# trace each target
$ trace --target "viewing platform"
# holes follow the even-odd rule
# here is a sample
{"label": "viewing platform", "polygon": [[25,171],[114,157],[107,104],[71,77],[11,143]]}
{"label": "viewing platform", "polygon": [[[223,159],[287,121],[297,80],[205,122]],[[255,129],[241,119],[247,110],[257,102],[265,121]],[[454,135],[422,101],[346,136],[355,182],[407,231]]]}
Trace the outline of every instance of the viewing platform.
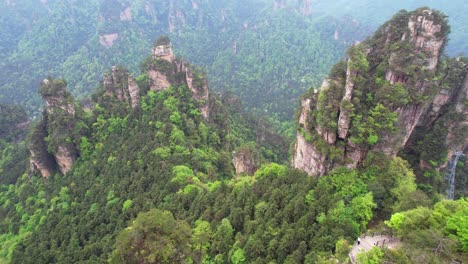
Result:
{"label": "viewing platform", "polygon": [[351,263],[357,263],[357,256],[360,252],[365,251],[365,252],[369,251],[372,247],[376,246],[381,247],[386,247],[391,249],[399,247],[401,243],[399,239],[395,237],[390,234],[386,234],[385,232],[376,232],[362,235],[360,238],[361,242],[358,244],[357,238],[355,241],[349,255]]}

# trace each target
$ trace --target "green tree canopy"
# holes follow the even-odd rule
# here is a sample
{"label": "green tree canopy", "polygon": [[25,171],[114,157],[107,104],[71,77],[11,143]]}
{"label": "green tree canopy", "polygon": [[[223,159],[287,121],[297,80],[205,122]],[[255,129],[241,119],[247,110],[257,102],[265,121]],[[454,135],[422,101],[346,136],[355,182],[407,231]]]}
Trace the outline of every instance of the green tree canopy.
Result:
{"label": "green tree canopy", "polygon": [[175,220],[171,212],[153,209],[148,212],[138,214],[132,225],[120,232],[116,239],[115,248],[109,259],[110,263],[180,263],[189,258],[191,253],[189,244],[191,235],[190,228],[186,222]]}

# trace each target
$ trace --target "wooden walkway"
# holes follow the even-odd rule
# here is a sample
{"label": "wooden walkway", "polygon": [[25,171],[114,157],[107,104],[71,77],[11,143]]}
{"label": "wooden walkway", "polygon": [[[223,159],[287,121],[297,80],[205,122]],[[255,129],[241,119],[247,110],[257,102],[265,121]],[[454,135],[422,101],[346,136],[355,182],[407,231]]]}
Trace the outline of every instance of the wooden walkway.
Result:
{"label": "wooden walkway", "polygon": [[382,247],[386,247],[391,249],[399,246],[400,242],[397,238],[384,234],[377,234],[373,235],[366,235],[361,237],[361,241],[359,246],[356,240],[349,254],[350,259],[352,263],[356,263],[357,254],[363,251],[369,251],[372,247],[377,246]]}

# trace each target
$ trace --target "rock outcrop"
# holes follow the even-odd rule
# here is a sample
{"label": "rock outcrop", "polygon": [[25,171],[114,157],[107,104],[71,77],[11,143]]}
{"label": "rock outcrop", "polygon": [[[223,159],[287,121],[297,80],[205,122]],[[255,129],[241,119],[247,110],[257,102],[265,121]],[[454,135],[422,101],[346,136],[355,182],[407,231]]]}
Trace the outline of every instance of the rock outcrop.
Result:
{"label": "rock outcrop", "polygon": [[448,156],[447,160],[451,160],[453,154],[457,151],[462,151],[465,155],[468,155],[468,137],[467,135],[468,127],[468,71],[467,69],[463,83],[459,90],[454,99],[455,103],[454,110],[457,120],[448,124],[448,133],[446,139],[446,143],[449,148]]}
{"label": "rock outcrop", "polygon": [[[351,69],[350,65],[352,61],[349,58],[347,68],[345,88],[345,93],[342,100],[341,104],[343,105],[351,103],[352,95],[354,87],[354,80],[357,76],[358,72]],[[345,109],[345,107],[342,107],[339,115],[338,122],[338,135],[340,139],[345,139],[348,133],[349,128],[350,124],[350,117],[351,113],[350,109]]]}
{"label": "rock outcrop", "polygon": [[37,171],[45,178],[49,178],[51,174],[52,176],[53,170],[53,163],[46,163],[41,156],[42,155],[38,153],[33,150],[30,150],[31,157],[30,158],[30,171],[33,172]]}
{"label": "rock outcrop", "polygon": [[150,84],[150,90],[156,90],[154,91],[164,90],[174,85],[186,85],[192,93],[192,97],[197,103],[202,116],[206,119],[209,117],[209,106],[208,102],[209,96],[208,83],[205,73],[198,69],[193,67],[186,61],[176,58],[173,52],[169,38],[162,36],[155,43],[152,50],[152,59],[146,66],[147,73],[151,81]]}
{"label": "rock outcrop", "polygon": [[293,166],[298,169],[302,170],[310,175],[315,175],[320,176],[324,175],[327,171],[327,165],[328,165],[326,161],[327,157],[317,150],[315,146],[309,141],[299,132],[297,132],[296,139],[292,161]]}
{"label": "rock outcrop", "polygon": [[103,46],[107,48],[109,48],[113,46],[115,41],[119,38],[119,34],[117,33],[111,33],[107,34],[104,34],[99,36],[99,43]]}
{"label": "rock outcrop", "polygon": [[[452,160],[454,153],[461,152],[468,156],[468,141],[467,137],[468,125],[468,110],[466,106],[468,105],[468,58],[453,58],[446,59],[440,67],[441,76],[438,82],[440,89],[434,97],[430,105],[421,117],[406,145],[402,152],[406,156],[411,155],[411,160],[419,162],[413,166],[416,175],[422,175],[426,172],[432,175],[436,170],[440,173],[444,173],[445,167],[449,165],[448,161]],[[466,178],[465,170],[457,170],[457,178],[460,179]],[[460,162],[465,162],[465,166],[468,166],[468,159],[461,158]],[[467,191],[461,184],[458,189],[463,193]]]}
{"label": "rock outcrop", "polygon": [[171,85],[171,83],[168,79],[167,75],[157,70],[150,69],[149,71],[148,69],[148,75],[151,79],[152,83],[151,81],[150,89],[153,90],[159,91],[160,90],[164,90],[170,87]]}
{"label": "rock outcrop", "polygon": [[[30,134],[29,143],[28,147],[30,151],[30,172],[38,172],[43,176],[41,177],[47,178],[51,176],[55,169],[56,165],[55,161],[54,156],[47,152],[47,144],[45,141],[47,134],[47,118],[43,118],[32,130]],[[44,117],[48,114],[44,113]]]}
{"label": "rock outcrop", "polygon": [[373,37],[349,49],[347,63],[341,62],[332,69],[329,76],[323,83],[319,93],[310,93],[303,98],[298,122],[299,128],[293,154],[292,165],[312,175],[324,175],[331,169],[338,166],[357,167],[366,157],[368,152],[381,152],[391,157],[396,156],[408,143],[417,126],[429,126],[442,114],[441,110],[461,96],[463,89],[447,89],[438,76],[442,75],[438,66],[441,51],[447,39],[448,25],[443,15],[436,11],[427,9],[419,9],[412,12],[401,11],[379,29]]}
{"label": "rock outcrop", "polygon": [[255,155],[253,151],[249,149],[241,149],[234,153],[233,154],[233,162],[236,172],[237,175],[247,174],[248,175],[253,175],[257,169],[257,163]]}
{"label": "rock outcrop", "polygon": [[[192,97],[197,104],[201,114],[207,120],[209,116],[209,94],[207,78],[204,72],[192,66],[184,60],[176,58],[173,52],[170,40],[165,36],[161,36],[154,44],[151,55],[144,63],[143,69],[149,80],[148,87],[144,90],[159,91],[165,90],[172,86],[185,85],[192,92]],[[110,97],[129,104],[133,108],[137,107],[140,103],[141,86],[139,87],[134,77],[130,74],[128,70],[119,66],[114,66],[111,71],[105,74],[103,80],[103,86],[106,95]]]}
{"label": "rock outcrop", "polygon": [[132,21],[132,14],[131,9],[130,7],[126,7],[121,13],[120,11],[120,21],[130,21],[128,22]]}
{"label": "rock outcrop", "polygon": [[199,70],[193,69],[186,61],[182,61],[178,64],[178,68],[177,72],[185,73],[185,81],[192,94],[193,99],[199,103],[199,109],[203,117],[207,119],[209,115],[209,106],[208,102],[209,98],[208,82],[206,77],[204,73]]}
{"label": "rock outcrop", "polygon": [[167,37],[162,37],[158,39],[153,47],[152,51],[152,55],[153,59],[161,59],[165,60],[169,62],[173,62],[175,58],[170,41]]}
{"label": "rock outcrop", "polygon": [[79,153],[77,147],[75,146],[71,137],[75,126],[76,117],[75,116],[76,112],[73,98],[66,88],[67,84],[64,80],[54,79],[49,78],[42,80],[40,88],[40,93],[45,103],[45,107],[42,119],[33,131],[30,146],[31,158],[30,162],[32,171],[38,170],[43,177],[49,177],[57,165],[61,173],[65,175],[71,168]]}
{"label": "rock outcrop", "polygon": [[130,104],[133,109],[140,104],[140,90],[137,84],[135,79],[125,68],[113,66],[111,72],[105,74],[103,83],[105,91],[108,96],[115,96],[118,100],[126,102]]}

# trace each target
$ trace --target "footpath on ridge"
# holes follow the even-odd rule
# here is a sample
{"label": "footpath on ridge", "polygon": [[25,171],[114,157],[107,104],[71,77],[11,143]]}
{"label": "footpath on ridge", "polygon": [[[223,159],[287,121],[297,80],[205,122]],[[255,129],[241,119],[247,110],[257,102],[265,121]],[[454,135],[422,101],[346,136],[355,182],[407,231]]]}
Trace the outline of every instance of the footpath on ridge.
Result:
{"label": "footpath on ridge", "polygon": [[391,248],[390,249],[398,247],[400,243],[399,239],[390,235],[385,234],[381,233],[376,233],[371,235],[364,235],[360,238],[361,242],[358,244],[357,239],[354,243],[349,255],[351,263],[356,263],[357,258],[357,254],[363,251],[367,252],[374,246]]}

